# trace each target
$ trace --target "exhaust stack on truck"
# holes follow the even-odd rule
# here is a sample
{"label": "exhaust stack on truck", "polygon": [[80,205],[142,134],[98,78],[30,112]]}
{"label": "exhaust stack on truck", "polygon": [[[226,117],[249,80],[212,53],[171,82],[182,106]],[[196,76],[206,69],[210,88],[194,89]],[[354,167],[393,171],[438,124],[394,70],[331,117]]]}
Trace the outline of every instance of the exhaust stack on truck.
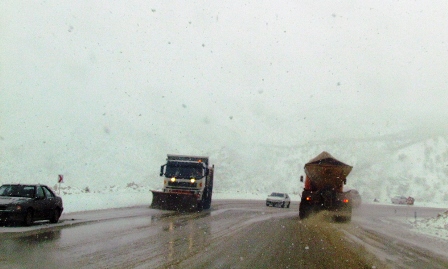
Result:
{"label": "exhaust stack on truck", "polygon": [[[331,213],[336,220],[347,221],[351,221],[352,209],[352,204],[350,192],[344,192],[343,187],[346,183],[347,177],[352,170],[352,166],[346,164],[336,159],[330,154],[324,151],[304,165],[304,169],[306,176],[299,209],[299,215],[300,219],[304,219],[314,212],[325,210]],[[303,176],[301,180],[303,183]]]}
{"label": "exhaust stack on truck", "polygon": [[204,209],[209,209],[211,205],[213,185],[213,179],[214,165],[209,166],[209,158],[204,156],[172,155],[167,154],[167,163],[161,166],[160,175],[164,177],[164,183],[162,191],[152,191],[153,197],[151,205],[152,208],[167,210],[186,211],[200,211]]}

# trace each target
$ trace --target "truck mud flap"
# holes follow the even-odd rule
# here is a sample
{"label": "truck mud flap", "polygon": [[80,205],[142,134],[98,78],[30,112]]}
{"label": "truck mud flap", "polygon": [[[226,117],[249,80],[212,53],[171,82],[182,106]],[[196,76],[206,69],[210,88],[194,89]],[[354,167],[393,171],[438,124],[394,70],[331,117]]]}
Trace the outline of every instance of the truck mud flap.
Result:
{"label": "truck mud flap", "polygon": [[172,210],[176,211],[185,212],[198,211],[198,200],[194,194],[189,194],[181,193],[183,194],[175,193],[162,192],[156,191],[152,191],[153,199],[151,204],[151,208],[157,209],[168,210]]}

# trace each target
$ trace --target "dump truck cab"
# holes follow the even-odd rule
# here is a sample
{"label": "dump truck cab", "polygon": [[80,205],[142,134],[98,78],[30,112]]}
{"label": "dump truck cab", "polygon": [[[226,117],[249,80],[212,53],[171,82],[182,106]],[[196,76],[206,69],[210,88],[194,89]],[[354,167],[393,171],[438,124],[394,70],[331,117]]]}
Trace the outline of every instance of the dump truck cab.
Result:
{"label": "dump truck cab", "polygon": [[161,166],[160,176],[165,176],[163,190],[164,192],[181,193],[185,192],[194,194],[200,198],[202,196],[204,188],[206,184],[206,180],[209,173],[208,164],[208,159],[199,157],[195,158],[186,156],[183,158],[179,156],[168,155],[167,163]]}

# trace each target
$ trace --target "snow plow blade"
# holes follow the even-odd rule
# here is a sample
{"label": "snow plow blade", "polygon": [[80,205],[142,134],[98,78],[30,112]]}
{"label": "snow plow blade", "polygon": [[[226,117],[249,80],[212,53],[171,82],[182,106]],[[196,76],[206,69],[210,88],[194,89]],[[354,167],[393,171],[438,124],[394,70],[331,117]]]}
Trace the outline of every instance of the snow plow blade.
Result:
{"label": "snow plow blade", "polygon": [[151,204],[151,208],[155,209],[168,210],[180,211],[184,212],[189,211],[194,211],[198,210],[198,200],[194,194],[186,193],[172,193],[156,191],[152,191],[153,199]]}

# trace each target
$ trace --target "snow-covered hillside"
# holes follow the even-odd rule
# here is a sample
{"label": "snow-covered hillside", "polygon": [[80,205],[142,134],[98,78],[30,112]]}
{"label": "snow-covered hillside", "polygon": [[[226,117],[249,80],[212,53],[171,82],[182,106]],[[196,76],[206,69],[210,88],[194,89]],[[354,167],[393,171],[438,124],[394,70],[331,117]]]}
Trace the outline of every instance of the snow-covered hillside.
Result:
{"label": "snow-covered hillside", "polygon": [[229,151],[224,148],[219,151],[216,160],[223,161],[223,166],[216,162],[217,166],[216,171],[218,179],[216,183],[217,189],[246,190],[253,192],[268,192],[275,189],[292,193],[301,191],[303,184],[299,182],[300,175],[304,174],[303,167],[306,162],[321,152],[326,151],[330,152],[333,156],[354,167],[348,178],[347,187],[359,190],[364,199],[369,200],[376,198],[383,201],[389,201],[392,196],[399,195],[412,196],[421,201],[433,203],[448,203],[448,187],[446,183],[448,176],[448,147],[446,137],[441,137],[413,140],[400,137],[387,136],[366,140],[311,142],[307,144],[288,147],[284,146],[252,145],[246,145],[246,154],[230,155]]}
{"label": "snow-covered hillside", "polygon": [[[448,187],[445,182],[448,175],[448,146],[446,137],[432,137],[411,140],[396,136],[388,136],[363,140],[312,142],[288,146],[280,146],[260,144],[252,144],[241,142],[219,148],[198,152],[210,156],[212,162],[215,166],[215,192],[256,194],[264,195],[272,191],[282,191],[299,195],[303,186],[299,179],[304,174],[303,167],[306,162],[324,150],[329,152],[336,158],[354,167],[348,178],[347,188],[358,189],[365,201],[370,201],[376,198],[382,201],[390,201],[390,197],[397,195],[413,196],[419,202],[431,204],[448,204]],[[99,191],[103,192],[110,188],[130,188],[159,189],[162,185],[162,179],[159,175],[160,165],[164,164],[166,154],[158,151],[153,154],[139,155],[143,150],[128,151],[117,154],[104,154],[104,150],[110,151],[115,149],[101,149],[102,145],[97,145],[85,154],[90,154],[76,160],[68,158],[64,164],[55,159],[41,159],[31,155],[23,171],[2,175],[0,183],[19,182],[39,182],[56,188],[57,170],[66,177],[62,186],[67,189],[72,187],[81,190],[88,188],[90,192]],[[158,146],[148,144],[151,149]],[[172,153],[184,154],[180,150]],[[190,148],[188,154],[195,154]]]}

